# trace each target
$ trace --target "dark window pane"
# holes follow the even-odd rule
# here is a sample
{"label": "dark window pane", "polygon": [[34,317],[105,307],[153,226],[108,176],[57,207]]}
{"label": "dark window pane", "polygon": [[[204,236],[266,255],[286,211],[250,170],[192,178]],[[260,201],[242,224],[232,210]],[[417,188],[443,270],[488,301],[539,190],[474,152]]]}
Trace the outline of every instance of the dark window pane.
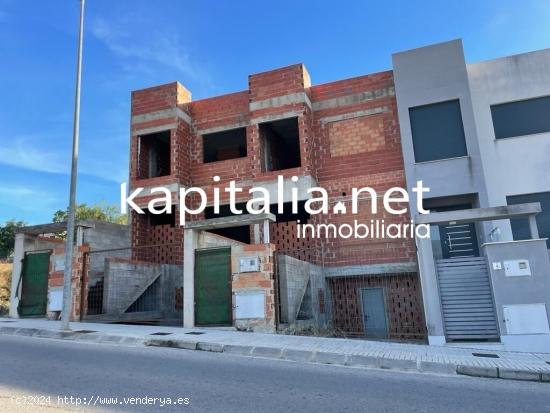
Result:
{"label": "dark window pane", "polygon": [[[507,198],[508,205],[537,202],[540,202],[542,210],[536,217],[536,219],[540,238],[550,238],[550,192],[546,192],[542,193],[528,194],[523,195],[509,196]],[[519,240],[530,239],[530,231],[527,219],[510,219],[514,240]],[[550,240],[547,240],[547,245],[550,250]]]}
{"label": "dark window pane", "polygon": [[261,123],[259,126],[259,132],[261,145],[262,167],[262,172],[280,170],[298,167],[301,165],[298,118],[290,118],[276,121]]}
{"label": "dark window pane", "polygon": [[247,156],[246,135],[246,128],[239,128],[230,130],[203,135],[203,162],[206,163],[239,158]]}
{"label": "dark window pane", "polygon": [[460,108],[459,100],[451,101],[409,108],[411,126],[415,158],[416,162],[422,162],[463,156],[467,155],[466,145]]}
{"label": "dark window pane", "polygon": [[491,110],[495,135],[495,138],[498,139],[546,132],[550,132],[550,96],[520,101],[507,103],[491,106]]}

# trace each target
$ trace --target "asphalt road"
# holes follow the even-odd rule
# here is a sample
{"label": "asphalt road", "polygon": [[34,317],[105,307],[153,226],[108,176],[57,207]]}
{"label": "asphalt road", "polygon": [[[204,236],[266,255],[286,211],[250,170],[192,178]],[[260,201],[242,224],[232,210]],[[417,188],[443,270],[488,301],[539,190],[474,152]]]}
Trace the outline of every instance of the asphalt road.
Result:
{"label": "asphalt road", "polygon": [[[131,347],[9,336],[0,336],[0,412],[113,411],[190,412],[422,412],[550,412],[550,384],[358,369],[334,366],[298,363],[174,349]],[[78,401],[84,404],[84,399],[97,403],[95,408],[74,405]],[[97,407],[105,398],[110,398],[112,405]],[[181,404],[168,406],[166,398]],[[151,404],[154,397],[158,398],[155,405]],[[130,398],[136,398],[130,405]],[[71,395],[74,403],[70,404]]]}

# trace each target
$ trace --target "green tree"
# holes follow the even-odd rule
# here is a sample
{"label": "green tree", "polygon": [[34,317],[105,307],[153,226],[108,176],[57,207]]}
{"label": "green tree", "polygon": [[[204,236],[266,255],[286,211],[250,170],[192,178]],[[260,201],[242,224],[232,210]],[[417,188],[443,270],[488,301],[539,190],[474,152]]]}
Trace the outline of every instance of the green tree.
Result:
{"label": "green tree", "polygon": [[0,226],[0,258],[6,258],[11,256],[13,252],[15,239],[15,233],[17,229],[26,226],[26,223],[22,221],[10,220],[5,222],[4,226]]}
{"label": "green tree", "polygon": [[[127,224],[127,216],[119,213],[116,206],[103,203],[96,204],[89,206],[84,203],[82,204],[78,204],[76,208],[76,220],[98,220],[111,222],[119,224]],[[67,220],[67,211],[59,210],[54,213],[53,220],[54,223],[63,222]]]}

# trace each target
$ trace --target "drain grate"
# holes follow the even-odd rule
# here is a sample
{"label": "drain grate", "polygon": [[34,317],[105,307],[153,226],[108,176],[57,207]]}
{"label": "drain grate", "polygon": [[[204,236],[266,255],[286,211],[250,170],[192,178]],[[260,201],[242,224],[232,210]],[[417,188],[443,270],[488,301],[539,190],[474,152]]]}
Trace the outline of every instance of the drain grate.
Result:
{"label": "drain grate", "polygon": [[499,356],[495,354],[485,353],[472,353],[473,356],[477,357],[494,358],[499,358]]}
{"label": "drain grate", "polygon": [[200,332],[192,331],[193,332],[188,332],[184,334],[195,335],[200,335],[205,334],[204,332]]}
{"label": "drain grate", "polygon": [[162,332],[154,332],[156,333],[152,333],[149,335],[165,336],[173,334],[174,333]]}
{"label": "drain grate", "polygon": [[76,333],[80,333],[84,334],[91,333],[95,333],[98,331],[90,330],[77,330],[73,332]]}

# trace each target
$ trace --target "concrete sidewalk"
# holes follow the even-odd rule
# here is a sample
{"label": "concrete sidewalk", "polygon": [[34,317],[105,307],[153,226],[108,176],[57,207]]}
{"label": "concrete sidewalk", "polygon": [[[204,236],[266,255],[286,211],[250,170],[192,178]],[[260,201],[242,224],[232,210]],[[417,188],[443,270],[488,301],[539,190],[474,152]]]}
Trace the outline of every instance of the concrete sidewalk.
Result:
{"label": "concrete sidewalk", "polygon": [[[0,334],[7,334],[91,342],[170,347],[194,350],[221,352],[248,356],[360,367],[403,370],[443,374],[462,374],[483,377],[550,382],[550,354],[525,353],[487,350],[475,350],[463,348],[332,338],[311,337],[239,332],[231,330],[216,329],[121,325],[92,323],[71,323],[72,332],[59,331],[60,322],[37,319],[16,319],[0,318]],[[474,353],[488,354],[494,357],[474,356]]]}

